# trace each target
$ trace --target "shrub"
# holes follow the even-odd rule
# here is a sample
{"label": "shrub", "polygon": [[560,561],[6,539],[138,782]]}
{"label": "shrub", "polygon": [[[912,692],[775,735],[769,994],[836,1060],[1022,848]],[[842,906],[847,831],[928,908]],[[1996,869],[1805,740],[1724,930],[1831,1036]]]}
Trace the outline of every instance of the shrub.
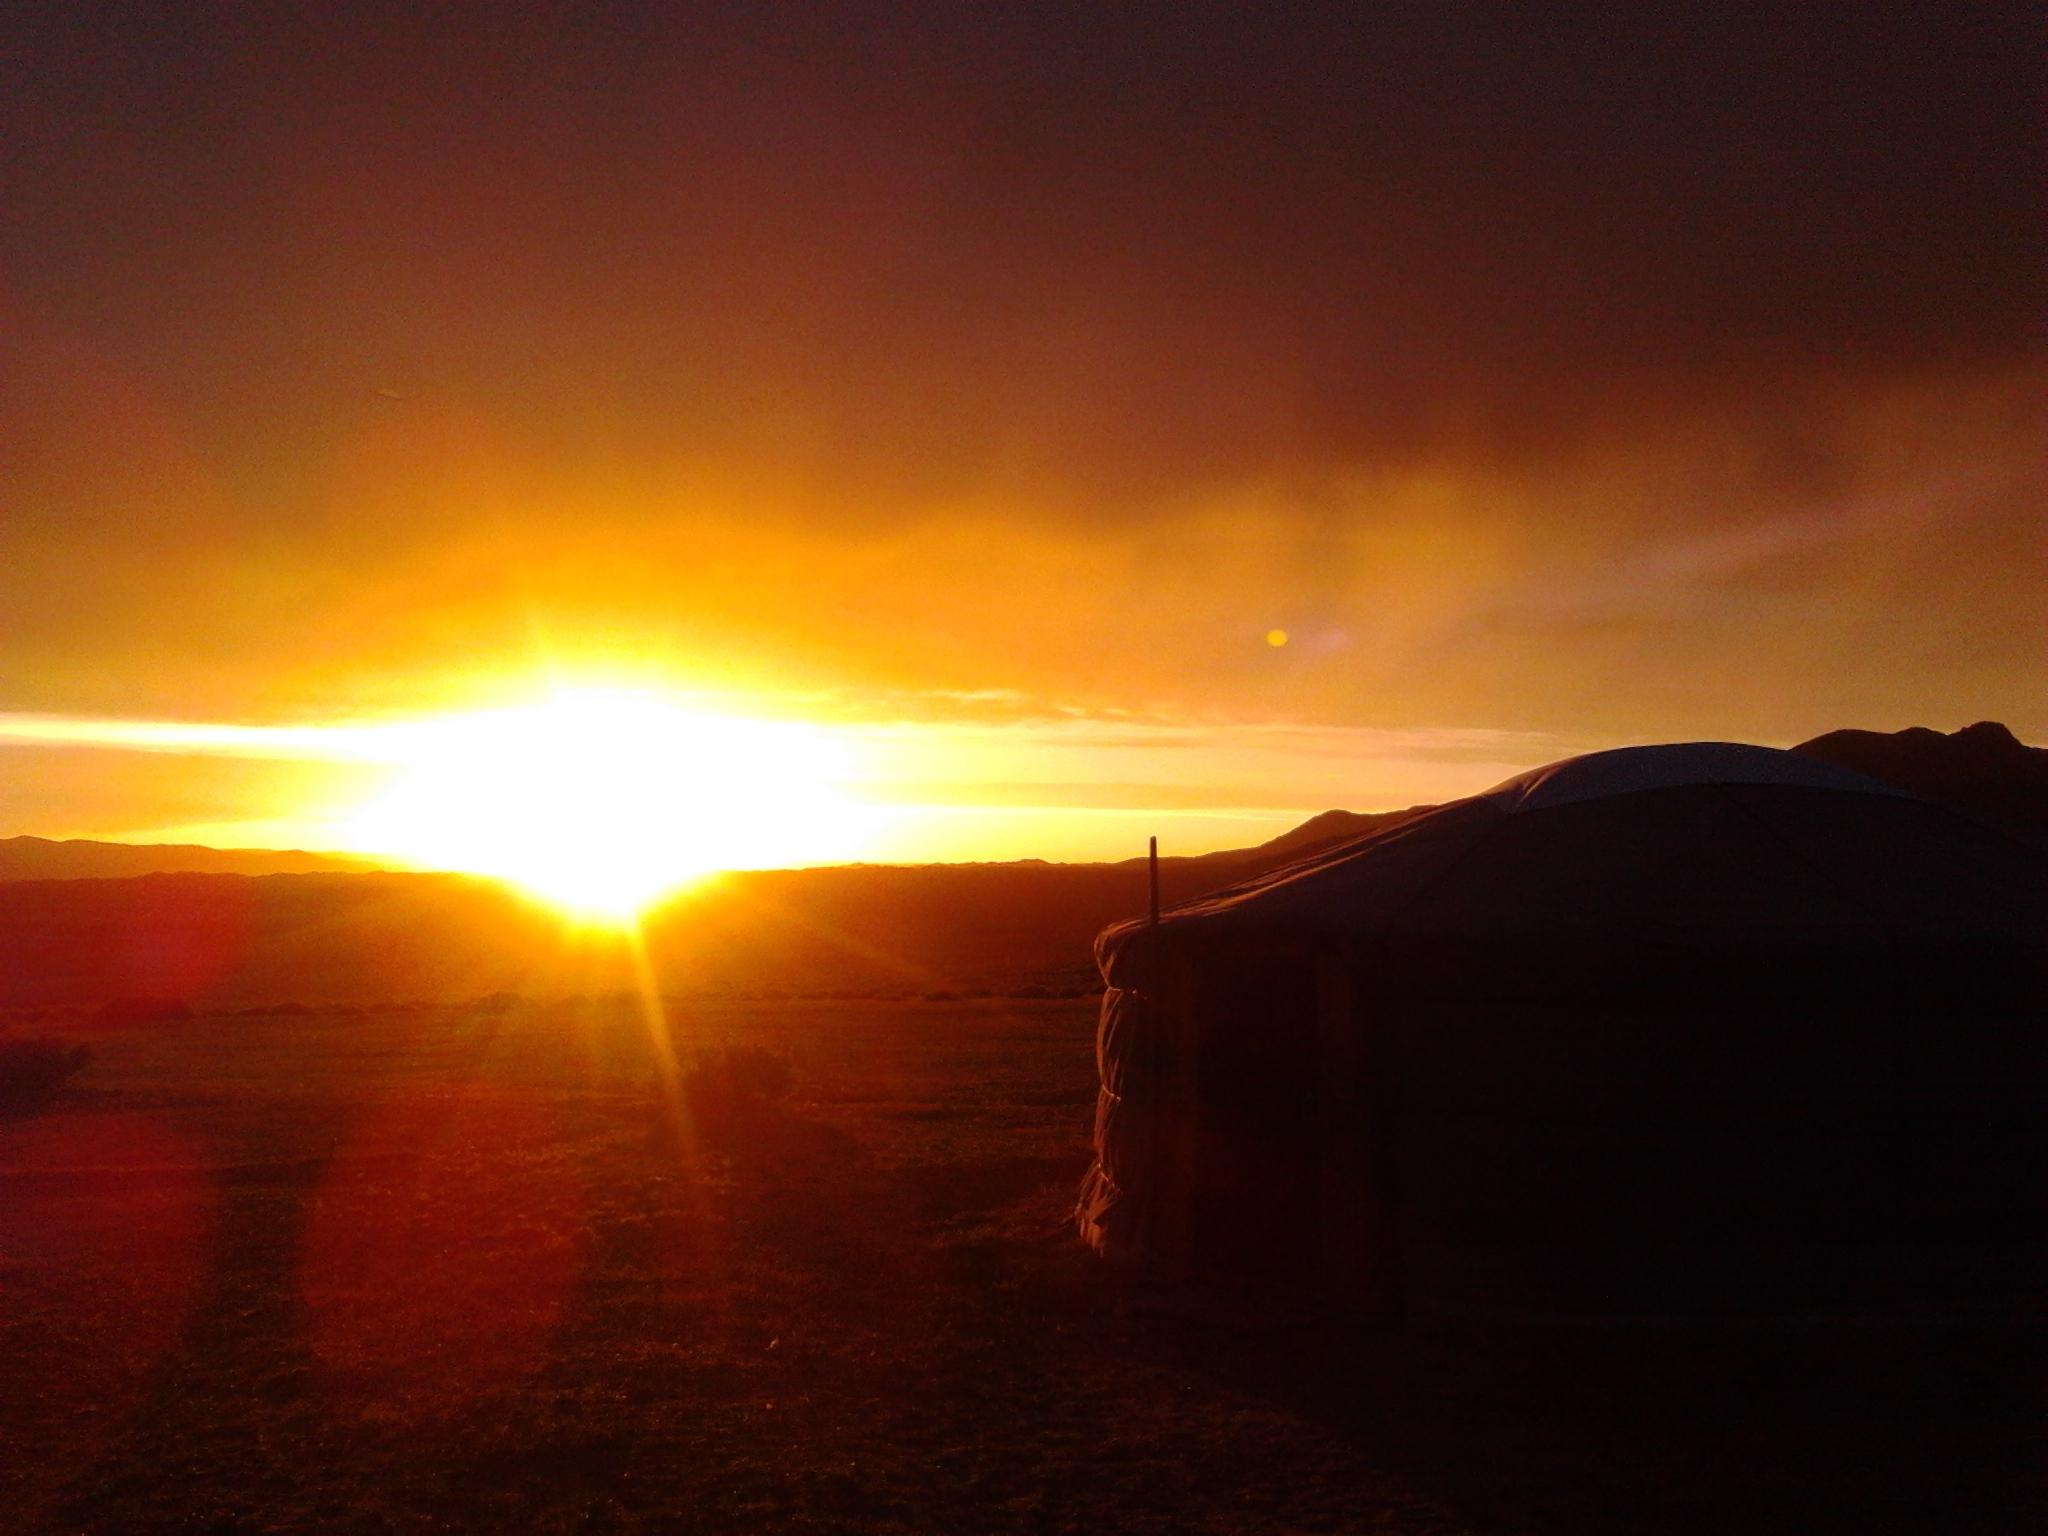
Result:
{"label": "shrub", "polygon": [[41,1105],[91,1061],[92,1053],[88,1046],[41,1037],[17,1039],[0,1039],[0,1111],[16,1111]]}

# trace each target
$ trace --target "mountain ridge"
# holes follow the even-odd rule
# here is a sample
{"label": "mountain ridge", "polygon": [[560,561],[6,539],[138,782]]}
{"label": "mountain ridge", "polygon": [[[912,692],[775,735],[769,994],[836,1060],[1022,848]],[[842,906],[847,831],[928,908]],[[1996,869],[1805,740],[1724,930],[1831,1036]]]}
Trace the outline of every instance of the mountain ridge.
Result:
{"label": "mountain ridge", "polygon": [[1917,726],[1890,733],[1849,728],[1823,733],[1789,750],[1875,778],[1916,795],[2034,835],[2048,833],[2048,748],[2028,746],[1999,721],[1980,721],[1950,733]]}
{"label": "mountain ridge", "polygon": [[373,861],[342,855],[293,850],[219,848],[197,844],[141,844],[88,839],[53,839],[26,834],[0,838],[0,881],[124,878],[163,873],[212,873],[258,875],[289,873],[360,873],[380,868]]}

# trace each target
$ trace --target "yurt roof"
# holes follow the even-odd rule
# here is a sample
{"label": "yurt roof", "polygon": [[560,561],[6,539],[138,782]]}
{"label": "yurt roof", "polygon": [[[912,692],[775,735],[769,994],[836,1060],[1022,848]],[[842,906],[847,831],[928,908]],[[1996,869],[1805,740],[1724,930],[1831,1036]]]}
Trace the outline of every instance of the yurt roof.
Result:
{"label": "yurt roof", "polygon": [[1860,774],[1795,753],[1739,743],[1701,742],[1619,748],[1572,757],[1514,776],[1480,795],[1510,815],[1578,802],[1677,787],[1724,785],[1782,785],[1909,798],[1906,792]]}
{"label": "yurt roof", "polygon": [[2048,940],[2048,857],[1968,818],[1853,772],[1788,752],[1743,744],[1707,742],[1625,748],[1567,759],[1170,910],[1156,931],[1132,922],[1106,930],[1096,945],[1106,971],[1126,948],[1148,948],[1154,936],[1250,929],[1288,932],[1500,935],[1566,930],[1614,935],[1826,930],[1967,933]]}

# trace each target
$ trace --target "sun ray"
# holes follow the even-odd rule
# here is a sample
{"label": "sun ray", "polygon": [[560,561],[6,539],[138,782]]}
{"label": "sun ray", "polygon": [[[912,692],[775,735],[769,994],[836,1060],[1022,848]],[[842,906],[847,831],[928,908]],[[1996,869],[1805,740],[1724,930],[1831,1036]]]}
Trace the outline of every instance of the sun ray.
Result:
{"label": "sun ray", "polygon": [[847,860],[860,854],[879,814],[842,788],[846,751],[831,733],[803,722],[754,720],[695,711],[643,690],[561,687],[536,704],[439,718],[391,728],[398,766],[388,787],[345,821],[343,835],[351,851],[506,878],[582,919],[619,923],[714,870]]}

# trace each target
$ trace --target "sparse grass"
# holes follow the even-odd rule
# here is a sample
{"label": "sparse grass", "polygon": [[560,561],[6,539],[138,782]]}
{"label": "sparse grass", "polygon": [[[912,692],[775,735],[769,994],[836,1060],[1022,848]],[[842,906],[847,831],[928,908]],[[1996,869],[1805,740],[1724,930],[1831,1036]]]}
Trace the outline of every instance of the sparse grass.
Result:
{"label": "sparse grass", "polygon": [[1965,1334],[1873,1366],[1843,1342],[1714,1340],[1703,1352],[1634,1334],[1594,1343],[1435,1324],[1398,1341],[1319,1327],[1293,1335],[1233,1336],[1135,1313],[1066,1227],[1094,1112],[1093,1000],[672,1001],[670,1027],[687,1076],[681,1137],[662,1124],[660,1070],[637,1002],[600,997],[479,1012],[461,1004],[330,1019],[280,1014],[95,1034],[94,1101],[0,1128],[0,1480],[0,1528],[25,1531],[360,1530],[1061,1533],[1534,1531],[1539,1533],[2025,1529],[2048,1501],[2038,1401],[2000,1397],[1990,1347]]}

